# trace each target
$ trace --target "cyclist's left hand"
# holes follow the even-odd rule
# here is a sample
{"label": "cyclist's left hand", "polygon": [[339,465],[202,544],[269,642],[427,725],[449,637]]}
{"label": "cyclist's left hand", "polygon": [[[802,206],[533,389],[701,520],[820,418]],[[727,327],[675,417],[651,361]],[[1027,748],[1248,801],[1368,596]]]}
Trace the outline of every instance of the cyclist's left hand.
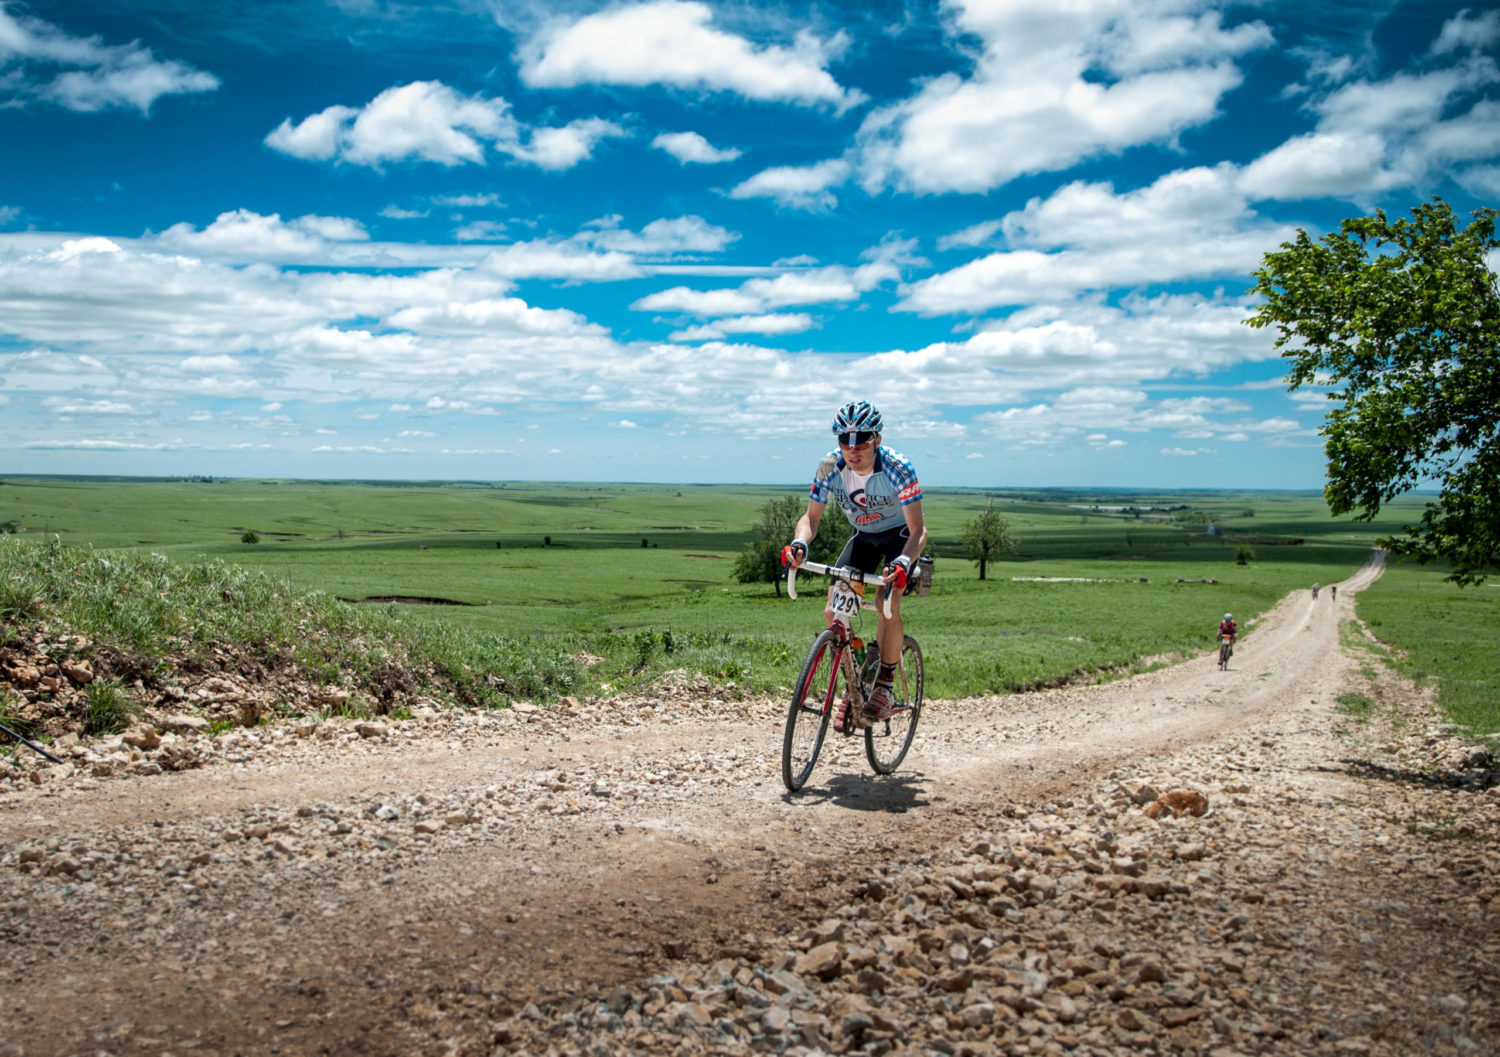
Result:
{"label": "cyclist's left hand", "polygon": [[885,567],[883,580],[886,585],[897,593],[904,593],[909,579],[911,563],[911,559],[905,555],[900,555]]}

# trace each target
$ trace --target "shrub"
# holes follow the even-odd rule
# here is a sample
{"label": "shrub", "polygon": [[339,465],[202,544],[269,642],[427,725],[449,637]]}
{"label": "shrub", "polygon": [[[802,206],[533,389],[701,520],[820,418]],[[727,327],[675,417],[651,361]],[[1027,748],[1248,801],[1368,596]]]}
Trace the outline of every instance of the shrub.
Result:
{"label": "shrub", "polygon": [[247,544],[259,544],[260,538],[256,532],[252,530],[246,530],[240,538],[241,542]]}
{"label": "shrub", "polygon": [[97,680],[89,685],[86,694],[85,733],[96,736],[118,733],[129,727],[136,705],[122,688],[119,680]]}

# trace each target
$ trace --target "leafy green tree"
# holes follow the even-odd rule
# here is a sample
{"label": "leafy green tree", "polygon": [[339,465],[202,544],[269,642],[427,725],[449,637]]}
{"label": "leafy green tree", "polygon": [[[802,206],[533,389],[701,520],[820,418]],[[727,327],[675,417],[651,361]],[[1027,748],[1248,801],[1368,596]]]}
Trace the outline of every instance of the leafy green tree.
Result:
{"label": "leafy green tree", "polygon": [[259,544],[260,538],[254,530],[247,530],[242,533],[241,542],[247,544]]}
{"label": "leafy green tree", "polygon": [[[733,572],[738,583],[770,582],[774,585],[778,598],[785,573],[780,560],[781,549],[793,539],[797,524],[807,505],[807,499],[791,493],[768,501],[763,505],[761,521],[754,529],[756,536],[737,557]],[[809,556],[812,560],[828,563],[836,559],[848,537],[851,530],[841,512],[830,506],[825,512],[820,524],[818,536],[810,544]]]}
{"label": "leafy green tree", "polygon": [[1462,585],[1480,583],[1500,566],[1500,296],[1485,257],[1497,249],[1495,209],[1478,210],[1462,231],[1449,205],[1435,199],[1412,210],[1412,219],[1389,221],[1384,213],[1345,220],[1340,229],[1315,242],[1304,232],[1264,257],[1254,290],[1266,300],[1246,322],[1254,328],[1276,327],[1292,391],[1308,383],[1335,386],[1323,432],[1328,467],[1327,504],[1335,516],[1358,510],[1356,520],[1373,520],[1383,504],[1427,481],[1440,482],[1438,501],[1428,503],[1419,525],[1404,526],[1404,535],[1380,540],[1390,552],[1425,563],[1441,558],[1450,564],[1450,580]]}
{"label": "leafy green tree", "polygon": [[987,564],[1001,554],[1016,552],[1019,542],[1010,534],[1008,522],[995,511],[991,500],[984,511],[974,519],[964,524],[961,534],[961,541],[969,558],[978,563],[980,580],[985,580]]}

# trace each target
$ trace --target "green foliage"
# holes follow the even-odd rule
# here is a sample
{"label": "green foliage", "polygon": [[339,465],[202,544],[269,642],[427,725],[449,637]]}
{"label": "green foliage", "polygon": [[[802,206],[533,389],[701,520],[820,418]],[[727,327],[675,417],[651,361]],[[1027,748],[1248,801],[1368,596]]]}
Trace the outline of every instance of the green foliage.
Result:
{"label": "green foliage", "polygon": [[1324,428],[1329,479],[1325,492],[1331,512],[1372,519],[1384,503],[1432,478],[1442,481],[1439,499],[1426,505],[1421,522],[1382,542],[1394,553],[1426,563],[1442,557],[1449,563],[1449,579],[1461,585],[1478,584],[1500,566],[1500,293],[1485,258],[1498,248],[1495,209],[1476,210],[1468,228],[1460,230],[1451,209],[1438,199],[1412,210],[1413,219],[1388,221],[1384,213],[1349,219],[1315,244],[1304,230],[1280,251],[1266,254],[1254,288],[1266,301],[1246,322],[1257,328],[1275,326],[1292,390],[1307,384],[1335,386]]}
{"label": "green foliage", "polygon": [[966,555],[978,564],[978,577],[981,581],[986,579],[986,565],[1003,553],[1014,553],[1018,548],[1018,541],[1011,535],[1008,522],[995,510],[992,499],[983,512],[963,526],[960,537]]}
{"label": "green foliage", "polygon": [[805,501],[800,501],[796,495],[789,494],[766,501],[762,508],[760,522],[755,529],[755,538],[748,542],[737,558],[733,570],[736,580],[741,583],[772,583],[779,598],[781,578],[783,573],[780,561],[781,548],[791,541],[798,519],[806,507]]}
{"label": "green foliage", "polygon": [[246,530],[240,537],[241,542],[247,544],[257,544],[261,541],[259,536],[254,530]]}
{"label": "green foliage", "polygon": [[782,570],[780,560],[780,552],[783,544],[767,538],[748,542],[736,559],[733,568],[733,575],[738,583],[772,583],[779,598]]}
{"label": "green foliage", "polygon": [[[781,551],[794,537],[798,522],[807,507],[807,500],[794,493],[767,500],[762,507],[760,523],[753,529],[754,538],[746,544],[736,559],[733,571],[736,581],[742,583],[772,583],[778,598],[785,571],[781,563]],[[816,536],[809,545],[809,557],[813,560],[826,563],[835,560],[849,536],[850,528],[840,513],[830,511],[825,513]]]}
{"label": "green foliage", "polygon": [[1240,546],[1236,548],[1235,557],[1236,564],[1242,566],[1246,566],[1255,559],[1255,552],[1250,546]]}
{"label": "green foliage", "polygon": [[92,736],[99,736],[123,732],[128,728],[137,709],[137,705],[118,679],[99,679],[89,684],[86,691],[85,733]]}

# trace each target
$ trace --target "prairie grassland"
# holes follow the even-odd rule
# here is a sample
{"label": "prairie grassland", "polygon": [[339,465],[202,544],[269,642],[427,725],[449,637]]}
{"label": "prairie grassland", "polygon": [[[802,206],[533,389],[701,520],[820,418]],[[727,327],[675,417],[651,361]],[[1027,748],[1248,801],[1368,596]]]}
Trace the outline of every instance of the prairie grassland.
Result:
{"label": "prairie grassland", "polygon": [[1445,571],[1408,564],[1391,564],[1377,583],[1359,596],[1355,610],[1377,639],[1392,649],[1385,657],[1388,663],[1419,681],[1437,684],[1439,702],[1455,723],[1486,739],[1493,750],[1500,747],[1500,628],[1500,580],[1461,590],[1440,580]]}
{"label": "prairie grassland", "polygon": [[[405,601],[379,608],[432,636],[449,631],[531,639],[557,650],[603,658],[590,671],[595,682],[615,686],[648,681],[675,667],[761,689],[788,684],[820,614],[821,587],[804,580],[798,602],[790,603],[769,584],[739,584],[732,577],[733,558],[751,537],[765,501],[801,487],[614,484],[243,481],[112,481],[10,478],[0,484],[0,523],[14,522],[24,536],[55,534],[67,545],[161,554],[180,564],[225,561],[337,599]],[[930,693],[941,696],[1010,690],[1139,668],[1160,657],[1211,649],[1216,619],[1231,610],[1253,634],[1255,618],[1289,590],[1343,579],[1368,558],[1371,539],[1414,517],[1419,505],[1395,506],[1374,526],[1329,518],[1317,493],[1120,493],[929,488],[925,504],[938,573],[932,596],[907,600],[907,622],[927,653]],[[992,501],[1009,521],[1021,551],[989,566],[983,582],[957,542],[963,525]],[[240,542],[248,530],[261,542]]]}

